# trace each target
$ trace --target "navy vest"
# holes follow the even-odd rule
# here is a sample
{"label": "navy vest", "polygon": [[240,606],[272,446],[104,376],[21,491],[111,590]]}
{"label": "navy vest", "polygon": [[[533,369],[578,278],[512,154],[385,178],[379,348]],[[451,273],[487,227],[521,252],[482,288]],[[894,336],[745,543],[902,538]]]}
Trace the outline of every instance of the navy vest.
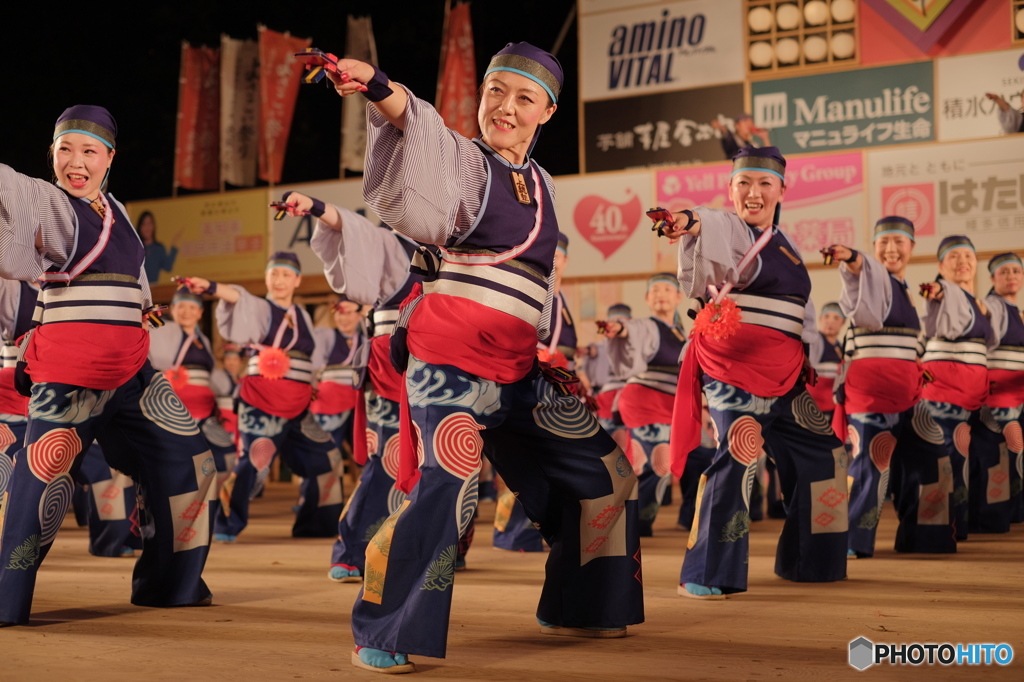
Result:
{"label": "navy vest", "polygon": [[685,336],[678,328],[671,326],[656,318],[651,318],[657,325],[660,340],[658,349],[655,354],[648,362],[648,366],[655,366],[667,368],[672,368],[672,371],[677,371],[685,341]]}
{"label": "navy vest", "polygon": [[[282,349],[287,348],[297,333],[299,339],[289,350],[305,354],[307,358],[312,355],[315,348],[315,341],[310,329],[306,326],[305,317],[296,305],[297,311],[296,318],[297,330],[286,325],[280,345]],[[261,344],[267,346],[273,345],[278,330],[285,316],[287,310],[273,302],[268,300],[270,304],[271,318],[267,335],[261,340]]]}
{"label": "navy vest", "polygon": [[14,325],[14,334],[12,340],[18,339],[35,325],[33,318],[36,308],[39,290],[25,282],[20,282],[20,294],[18,308],[15,316]]}
{"label": "navy vest", "polygon": [[[182,366],[198,367],[208,371],[212,371],[214,367],[214,358],[207,350],[201,339],[197,330],[196,338],[190,343],[188,348],[182,361]],[[188,335],[183,330],[181,333],[181,343],[184,343]]]}
{"label": "navy vest", "polygon": [[1003,299],[1002,302],[1006,309],[1007,321],[1007,329],[999,343],[1000,346],[1005,346],[1024,347],[1024,321],[1017,306],[1013,305]]}
{"label": "navy vest", "polygon": [[342,365],[351,352],[352,348],[359,344],[360,340],[360,335],[358,330],[354,333],[352,340],[353,346],[348,345],[346,337],[338,330],[334,330],[334,334],[335,338],[333,347],[327,359],[327,366]]}
{"label": "navy vest", "polygon": [[892,303],[889,311],[883,323],[884,327],[890,327],[914,329],[919,331],[921,328],[919,316],[908,294],[906,285],[890,273],[889,276],[892,293]]}
{"label": "navy vest", "polygon": [[[109,206],[114,213],[114,219],[109,240],[102,253],[82,274],[100,273],[126,275],[138,280],[144,258],[144,248],[135,230],[115,200],[107,194]],[[61,266],[52,266],[48,272],[69,271],[87,255],[96,244],[102,231],[103,220],[87,201],[72,196],[65,191],[70,205],[73,209],[78,219],[74,250],[68,262]],[[64,286],[63,283],[50,282],[42,284],[43,288],[49,288],[53,286]]]}
{"label": "navy vest", "polygon": [[[741,291],[746,294],[753,294],[771,298],[793,299],[804,305],[808,301],[811,289],[811,283],[805,266],[782,233],[775,232],[766,246],[759,254],[761,262],[760,272]],[[755,240],[762,235],[762,230],[749,226]]]}

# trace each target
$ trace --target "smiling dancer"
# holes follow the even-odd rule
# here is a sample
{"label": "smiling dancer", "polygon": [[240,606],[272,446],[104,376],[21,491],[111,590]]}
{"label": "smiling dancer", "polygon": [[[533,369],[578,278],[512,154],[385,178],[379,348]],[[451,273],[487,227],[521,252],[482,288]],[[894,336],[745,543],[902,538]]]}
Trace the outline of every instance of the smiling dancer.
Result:
{"label": "smiling dancer", "polygon": [[143,247],[122,206],[104,190],[115,152],[116,122],[105,108],[79,104],[66,110],[57,120],[51,150],[56,185],[21,175],[0,164],[0,277],[28,281],[42,279],[39,318],[23,353],[32,385],[25,445],[17,459],[8,488],[0,547],[0,623],[23,624],[28,621],[37,572],[51,545],[69,504],[73,485],[69,474],[86,446],[97,439],[110,465],[140,483],[143,551],[134,568],[132,604],[163,607],[208,604],[212,595],[200,576],[209,550],[210,518],[208,505],[214,479],[211,455],[193,420],[164,377],[146,363],[150,337],[143,321],[152,301],[143,269]]}
{"label": "smiling dancer", "polygon": [[412,421],[402,432],[410,441],[403,453],[403,466],[415,466],[416,448],[421,448],[420,480],[409,497],[376,534],[367,551],[366,580],[352,614],[356,666],[384,672],[411,672],[407,653],[445,656],[455,557],[462,528],[471,521],[476,505],[475,485],[484,450],[552,547],[537,617],[545,634],[594,637],[625,636],[626,626],[643,620],[636,513],[636,479],[624,455],[575,396],[536,369],[536,346],[551,298],[552,272],[558,232],[549,177],[528,156],[540,127],[553,115],[563,72],[553,56],[525,43],[511,44],[494,56],[485,74],[478,118],[483,137],[471,141],[446,128],[437,111],[367,63],[341,59],[332,78],[341,95],[363,92],[370,100],[364,197],[389,225],[418,241],[441,246],[441,258],[424,282],[422,295],[404,309],[409,357],[405,376]]}
{"label": "smiling dancer", "polygon": [[937,484],[944,492],[951,482],[953,495],[950,516],[955,525],[955,536],[958,541],[966,540],[969,532],[968,517],[970,421],[973,414],[980,409],[989,392],[987,353],[999,343],[985,307],[974,295],[977,259],[972,242],[965,236],[948,236],[941,241],[938,250],[939,278],[925,287],[927,311],[924,320],[927,339],[923,361],[924,368],[934,379],[926,384],[921,395],[933,418],[942,431],[945,449],[952,467],[952,479],[945,475]]}
{"label": "smiling dancer", "polygon": [[260,353],[249,360],[246,376],[241,383],[238,405],[238,426],[241,443],[239,459],[220,492],[221,509],[215,520],[215,540],[232,543],[248,524],[250,499],[264,482],[274,459],[280,454],[291,470],[304,479],[300,488],[301,501],[292,530],[293,537],[333,537],[342,507],[341,454],[310,412],[312,369],[311,357],[316,349],[312,322],[306,310],[294,302],[295,291],[301,283],[301,267],[295,253],[278,251],[268,261],[265,274],[267,298],[256,297],[238,285],[220,284],[198,277],[186,278],[192,294],[207,294],[219,299],[216,314],[219,332],[231,342],[256,345]]}
{"label": "smiling dancer", "polygon": [[[846,452],[806,389],[801,377],[806,359],[804,346],[816,333],[808,272],[791,240],[779,230],[777,209],[785,194],[785,160],[774,146],[759,149],[745,148],[735,156],[729,189],[736,213],[702,207],[677,214],[680,222],[660,226],[664,235],[679,239],[679,278],[687,295],[707,301],[709,285],[733,284],[729,298],[742,309],[737,331],[723,338],[695,333],[688,344],[681,373],[673,435],[674,473],[679,474],[684,455],[700,443],[700,390],[702,386],[720,443],[712,463],[702,478],[698,506],[681,572],[679,594],[702,599],[718,599],[747,589],[750,494],[759,456],[765,444],[777,467],[788,513],[778,545],[775,573],[796,582],[831,582],[846,576],[847,510]],[[742,272],[737,270],[744,256],[767,230],[767,244]]]}
{"label": "smiling dancer", "polygon": [[913,222],[897,215],[880,218],[874,228],[874,259],[842,245],[830,246],[843,283],[840,303],[851,322],[844,351],[848,363],[837,388],[837,410],[833,423],[838,433],[848,434],[853,460],[848,470],[851,478],[849,556],[855,558],[873,557],[877,527],[886,495],[891,487],[899,523],[894,547],[899,552],[948,553],[957,551],[950,515],[950,462],[942,447],[943,435],[921,399],[924,377],[919,359],[922,351],[920,339],[921,324],[906,282],[906,269],[914,250],[915,234]]}

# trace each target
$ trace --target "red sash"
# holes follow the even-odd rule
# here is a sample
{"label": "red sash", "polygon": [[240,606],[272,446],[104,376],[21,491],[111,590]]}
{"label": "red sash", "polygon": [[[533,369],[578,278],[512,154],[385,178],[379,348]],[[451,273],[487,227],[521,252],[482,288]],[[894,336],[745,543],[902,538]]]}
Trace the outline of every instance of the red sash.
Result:
{"label": "red sash", "polygon": [[309,405],[312,395],[312,388],[310,384],[286,379],[269,379],[256,375],[250,375],[243,378],[239,396],[246,403],[269,414],[289,419],[296,417],[303,413]]}
{"label": "red sash", "polygon": [[827,378],[818,376],[816,383],[812,386],[811,384],[807,383],[807,389],[817,405],[822,412],[830,412],[835,409],[835,405],[833,393],[835,382],[835,378]]}
{"label": "red sash", "polygon": [[411,354],[422,361],[433,364],[452,365],[481,378],[504,384],[514,383],[527,375],[533,366],[536,354],[537,332],[534,326],[510,314],[492,309],[467,299],[440,294],[427,294],[418,305],[409,321],[408,347]]}
{"label": "red sash", "polygon": [[[863,358],[853,360],[847,370],[843,391],[844,395],[844,410],[846,414],[863,413],[901,413],[913,407],[921,398],[923,382],[923,374],[921,366],[913,361],[888,358]],[[845,441],[845,432],[838,436]]]}
{"label": "red sash", "polygon": [[990,393],[986,402],[988,406],[996,408],[1010,408],[1018,406],[1024,403],[1024,371],[1019,371],[1000,369],[988,369],[988,379],[990,386]]}
{"label": "red sash", "polygon": [[394,402],[399,402],[401,394],[404,393],[404,377],[396,371],[390,361],[390,335],[383,335],[372,338],[371,350],[368,362],[368,378],[372,383],[374,391],[379,395]]}
{"label": "red sash", "polygon": [[613,408],[616,396],[620,394],[623,389],[617,389],[599,393],[594,399],[598,407],[597,417],[603,419],[613,419]]}
{"label": "red sash", "polygon": [[672,424],[675,396],[651,388],[640,384],[629,383],[622,389],[619,401],[619,411],[623,422],[626,427],[631,429],[653,424]]}
{"label": "red sash", "polygon": [[0,369],[0,414],[17,415],[27,415],[27,407],[29,398],[18,393],[14,386],[14,379],[15,367]]}
{"label": "red sash", "polygon": [[985,366],[937,360],[924,363],[924,368],[932,373],[935,379],[924,386],[922,397],[927,400],[953,404],[969,410],[976,410],[985,402],[988,394],[988,371]]}
{"label": "red sash", "polygon": [[174,390],[191,415],[197,422],[209,417],[217,409],[215,396],[209,387],[186,384]]}
{"label": "red sash", "polygon": [[137,373],[146,362],[149,348],[149,333],[141,327],[116,326],[86,322],[68,322],[41,325],[35,328],[25,354],[29,374],[35,383],[55,382],[99,390],[113,390],[121,386]]}
{"label": "red sash", "polygon": [[362,399],[362,392],[354,388],[332,382],[320,382],[317,388],[317,397],[310,405],[310,410],[315,414],[321,414],[334,415],[343,413],[354,409],[358,401]]}

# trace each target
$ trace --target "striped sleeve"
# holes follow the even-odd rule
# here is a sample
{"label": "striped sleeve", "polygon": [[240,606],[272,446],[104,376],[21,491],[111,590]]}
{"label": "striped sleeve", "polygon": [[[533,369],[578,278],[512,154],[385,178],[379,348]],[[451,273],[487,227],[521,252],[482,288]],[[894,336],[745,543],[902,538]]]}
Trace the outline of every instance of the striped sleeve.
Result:
{"label": "striped sleeve", "polygon": [[[8,166],[0,164],[0,276],[9,279],[33,281],[53,264],[62,264],[67,260],[68,248],[73,242],[77,218],[65,195],[52,184],[20,174]],[[37,234],[41,236],[42,254],[36,247]]]}
{"label": "striped sleeve", "polygon": [[699,207],[695,211],[702,222],[699,237],[683,236],[680,240],[678,261],[679,265],[678,277],[686,295],[691,298],[708,299],[708,285],[718,285],[725,281],[738,282],[740,288],[759,272],[760,259],[755,260],[758,269],[747,268],[746,277],[737,277],[736,268],[743,256],[753,244],[753,238],[745,223],[732,213],[722,210]]}
{"label": "striped sleeve", "polygon": [[405,129],[401,130],[390,124],[372,105],[368,105],[366,160],[363,187],[365,201],[390,227],[418,242],[441,245],[469,230],[479,214],[487,179],[486,166],[480,149],[470,140],[448,129],[434,108],[410,92],[405,115]]}

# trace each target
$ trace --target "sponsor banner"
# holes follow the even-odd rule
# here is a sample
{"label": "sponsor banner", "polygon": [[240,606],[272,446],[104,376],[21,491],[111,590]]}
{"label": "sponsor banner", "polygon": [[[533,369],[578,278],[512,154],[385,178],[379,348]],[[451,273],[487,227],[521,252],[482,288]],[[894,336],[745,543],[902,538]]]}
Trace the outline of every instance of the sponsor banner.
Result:
{"label": "sponsor banner", "polygon": [[287,33],[279,33],[258,25],[258,39],[260,70],[259,161],[259,178],[275,185],[280,182],[289,133],[304,66],[293,55],[311,45],[311,39],[294,38]]}
{"label": "sponsor banner", "polygon": [[[842,244],[862,250],[870,243],[863,212],[864,174],[862,153],[850,153],[789,159],[786,170],[787,188],[782,204],[780,227],[795,243],[807,263],[820,263],[819,250],[833,244]],[[658,204],[673,211],[702,206],[733,211],[733,204],[729,196],[729,182],[733,165],[724,163],[710,166],[659,171],[656,178],[656,193]],[[657,264],[659,270],[676,270],[678,246],[669,244],[668,240],[660,240]]]}
{"label": "sponsor banner", "polygon": [[[299,217],[285,216],[281,221],[274,221],[274,211],[264,210],[263,223],[270,236],[272,252],[281,251],[290,251],[297,254],[304,274],[323,275],[323,262],[317,257],[309,246],[316,220],[310,216]],[[272,200],[278,200],[285,192],[292,191],[301,193],[350,210],[364,213],[374,224],[381,224],[380,220],[366,205],[363,200],[361,179],[356,179],[280,186],[274,189]],[[264,205],[265,210],[269,199]]]}
{"label": "sponsor banner", "polygon": [[128,215],[136,226],[142,213],[150,211],[155,222],[154,240],[162,246],[155,252],[170,254],[156,268],[159,275],[154,282],[160,284],[170,284],[170,276],[198,276],[217,281],[229,282],[257,278],[261,279],[268,253],[266,235],[267,189],[256,189],[127,203]]}
{"label": "sponsor banner", "polygon": [[916,148],[912,157],[900,150],[868,151],[866,163],[869,190],[869,216],[902,215],[915,222],[918,254],[934,253],[940,240],[948,235],[968,235],[978,251],[1018,249],[1024,246],[1024,155],[1020,146],[997,140],[932,145]]}
{"label": "sponsor banner", "polygon": [[585,277],[645,273],[653,269],[654,238],[645,212],[650,208],[652,175],[648,172],[633,172],[602,175],[558,178],[556,182],[557,199],[556,208],[560,230],[568,236],[570,261],[566,271],[566,277]]}
{"label": "sponsor banner", "polygon": [[175,186],[195,190],[217,190],[219,179],[218,156],[219,152],[220,90],[220,52],[217,48],[195,47],[183,42],[182,46],[176,148],[176,169]]}
{"label": "sponsor banner", "polygon": [[691,90],[653,94],[621,99],[584,103],[585,170],[590,172],[663,165],[709,162],[724,158],[719,133],[710,123],[717,119],[729,126],[731,119],[727,118],[743,111],[743,84],[738,83]]}
{"label": "sponsor banner", "polygon": [[933,69],[931,61],[751,83],[753,114],[756,125],[771,130],[771,140],[785,153],[823,151],[932,141],[935,136]]}
{"label": "sponsor banner", "polygon": [[653,3],[638,8],[635,3],[584,3],[579,19],[581,80],[580,96],[583,101],[674,90],[743,80],[745,47],[741,30],[744,24],[741,3],[716,0],[687,0],[689,1]]}
{"label": "sponsor banner", "polygon": [[1024,88],[1024,48],[1010,50],[936,60],[937,88],[939,99],[937,106],[939,140],[948,141],[991,136],[1001,131],[998,119],[998,107],[995,101],[986,97],[987,92],[1002,96],[1014,109],[1021,110],[1021,92]]}

